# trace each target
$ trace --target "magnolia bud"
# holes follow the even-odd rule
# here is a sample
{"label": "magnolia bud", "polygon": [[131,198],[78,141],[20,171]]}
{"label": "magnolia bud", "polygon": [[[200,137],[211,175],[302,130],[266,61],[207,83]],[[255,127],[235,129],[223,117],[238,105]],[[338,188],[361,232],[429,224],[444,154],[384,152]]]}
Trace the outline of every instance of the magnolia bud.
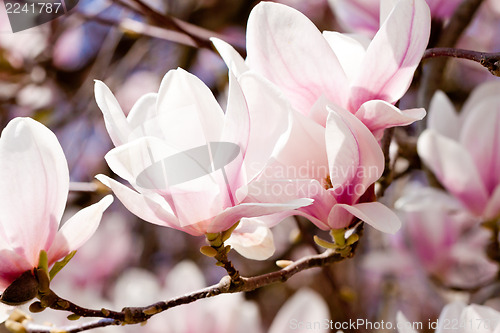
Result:
{"label": "magnolia bud", "polygon": [[32,271],[26,271],[7,287],[0,297],[0,301],[5,304],[10,305],[20,305],[27,302],[32,299],[36,297],[39,287],[38,281],[33,274]]}

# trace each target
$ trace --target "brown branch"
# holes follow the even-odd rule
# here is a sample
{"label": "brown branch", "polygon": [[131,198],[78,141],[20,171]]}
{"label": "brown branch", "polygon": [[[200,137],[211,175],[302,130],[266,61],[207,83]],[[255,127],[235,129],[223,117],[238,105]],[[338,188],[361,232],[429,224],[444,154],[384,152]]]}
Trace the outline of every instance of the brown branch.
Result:
{"label": "brown branch", "polygon": [[[249,278],[240,277],[240,283],[234,284],[229,276],[225,276],[219,283],[203,289],[166,301],[161,301],[145,307],[127,307],[118,312],[105,309],[97,310],[87,309],[61,298],[53,293],[49,295],[56,298],[52,303],[50,307],[54,309],[68,311],[82,317],[91,317],[104,318],[106,319],[88,324],[83,324],[65,331],[69,333],[85,331],[90,329],[112,325],[127,324],[132,324],[144,322],[152,316],[177,306],[194,302],[200,299],[208,298],[227,293],[248,292],[262,287],[281,282],[284,282],[296,274],[307,269],[328,265],[352,257],[354,253],[352,252],[345,256],[331,250],[327,250],[321,254],[305,257],[278,271],[273,272]],[[54,326],[46,329],[28,323],[24,325],[27,333],[49,333],[54,332]]]}
{"label": "brown branch", "polygon": [[500,52],[492,53],[481,52],[469,50],[451,48],[441,47],[433,48],[426,50],[422,59],[423,60],[431,58],[440,57],[449,57],[465,59],[477,62],[489,70],[491,74],[496,76],[500,76]]}

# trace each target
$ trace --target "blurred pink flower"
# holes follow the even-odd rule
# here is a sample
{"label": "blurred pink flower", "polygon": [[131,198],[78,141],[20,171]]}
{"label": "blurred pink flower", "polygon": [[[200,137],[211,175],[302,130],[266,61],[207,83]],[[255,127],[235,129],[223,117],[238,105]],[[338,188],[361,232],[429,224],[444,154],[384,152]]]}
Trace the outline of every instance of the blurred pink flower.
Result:
{"label": "blurred pink flower", "polygon": [[[111,170],[132,184],[133,190],[103,175],[97,178],[110,187],[123,204],[134,214],[152,223],[177,229],[195,235],[224,231],[242,218],[266,215],[310,204],[310,200],[305,199],[287,203],[262,203],[245,201],[248,183],[258,176],[278,147],[277,142],[289,128],[289,111],[286,103],[270,84],[251,73],[242,75],[237,79],[231,75],[227,110],[225,114],[208,88],[196,77],[181,69],[168,71],[162,82],[158,94],[148,94],[139,99],[126,118],[110,90],[102,82],[96,81],[96,100],[104,115],[105,124],[116,147],[105,156]],[[273,108],[275,112],[267,113],[268,108]],[[203,156],[196,154],[207,151]]]}
{"label": "blurred pink flower", "polygon": [[280,88],[296,110],[325,127],[328,113],[325,108],[319,108],[315,105],[323,98],[348,110],[355,115],[380,139],[385,128],[410,124],[425,117],[425,109],[413,109],[402,111],[392,105],[401,98],[408,88],[428,42],[430,30],[430,17],[428,8],[424,0],[401,0],[390,14],[372,41],[366,39],[356,39],[350,36],[331,31],[320,32],[308,18],[296,10],[281,4],[261,2],[251,12],[247,27],[247,58],[245,62],[228,44],[216,39],[212,41],[230,68],[238,75],[250,69],[264,76]]}
{"label": "blurred pink flower", "polygon": [[[338,21],[346,31],[350,32],[363,34],[371,38],[376,34],[379,27],[380,18],[385,16],[385,14],[389,13],[393,5],[399,0],[329,0],[330,5]],[[451,16],[462,0],[426,0],[430,10],[432,18],[445,20]]]}
{"label": "blurred pink flower", "polygon": [[447,191],[463,203],[471,213],[487,220],[498,218],[500,214],[500,150],[500,99],[497,95],[500,91],[500,82],[490,82],[477,87],[464,105],[460,114],[457,113],[448,98],[443,93],[439,92],[434,96],[430,107],[429,128],[423,132],[418,141],[418,153],[426,165],[430,168]]}
{"label": "blurred pink flower", "polygon": [[55,135],[43,125],[29,118],[16,118],[9,123],[3,131],[0,140],[0,230],[0,290],[4,290],[23,273],[38,267],[40,251],[45,250],[48,254],[49,266],[78,248],[90,238],[98,226],[103,212],[112,202],[112,196],[107,196],[97,203],[81,210],[68,220],[58,232],[58,228],[65,207],[68,194],[69,178],[68,167],[61,147]]}
{"label": "blurred pink flower", "polygon": [[[457,301],[445,306],[442,311],[437,321],[431,323],[436,325],[436,333],[452,332],[469,333],[492,333],[500,331],[500,312],[488,306],[473,304],[467,306],[465,303]],[[415,325],[407,320],[403,313],[399,312],[397,316],[398,332],[403,333],[417,333],[418,331],[414,329]]]}

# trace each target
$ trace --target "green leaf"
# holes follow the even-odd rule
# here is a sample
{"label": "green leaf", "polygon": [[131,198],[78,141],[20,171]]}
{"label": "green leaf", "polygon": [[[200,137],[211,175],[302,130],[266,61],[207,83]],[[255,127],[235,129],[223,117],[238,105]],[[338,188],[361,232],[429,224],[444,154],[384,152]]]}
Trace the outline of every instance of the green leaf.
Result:
{"label": "green leaf", "polygon": [[62,260],[58,262],[56,262],[50,271],[50,280],[52,280],[57,273],[66,266],[66,265],[73,257],[76,253],[76,251],[72,251]]}
{"label": "green leaf", "polygon": [[38,269],[39,269],[45,272],[48,272],[48,258],[47,254],[45,250],[41,250],[39,256],[39,260]]}

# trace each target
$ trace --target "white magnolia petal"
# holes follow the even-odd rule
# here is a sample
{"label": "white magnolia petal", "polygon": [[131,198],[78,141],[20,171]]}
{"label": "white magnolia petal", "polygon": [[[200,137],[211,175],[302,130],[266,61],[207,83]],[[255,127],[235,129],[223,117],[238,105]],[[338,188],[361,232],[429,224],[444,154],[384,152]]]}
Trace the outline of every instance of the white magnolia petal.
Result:
{"label": "white magnolia petal", "polygon": [[244,60],[238,52],[228,43],[224,41],[214,37],[210,39],[221,56],[229,69],[237,78],[249,69]]}
{"label": "white magnolia petal", "polygon": [[102,112],[103,114],[106,127],[111,139],[116,147],[128,141],[131,130],[124,113],[115,97],[109,88],[101,81],[95,79],[95,84],[94,91],[97,104]]}
{"label": "white magnolia petal", "polygon": [[443,91],[437,91],[432,98],[429,108],[429,114],[427,120],[428,124],[427,128],[432,129],[443,135],[455,140],[458,140],[460,131],[460,123],[459,116],[450,100]]}
{"label": "white magnolia petal", "polygon": [[0,209],[1,213],[0,222],[0,233],[10,246],[24,256],[34,267],[38,264],[39,253],[41,249],[48,250],[54,238],[66,204],[69,184],[69,175],[67,163],[62,149],[55,135],[47,128],[34,120],[27,118],[16,118],[9,123],[3,131],[0,140]]}
{"label": "white magnolia petal", "polygon": [[52,263],[66,256],[72,251],[76,250],[80,247],[93,235],[100,223],[104,211],[110,206],[113,201],[112,195],[108,195],[98,202],[79,211],[66,222],[58,232],[48,252],[49,263]]}
{"label": "white magnolia petal", "polygon": [[275,251],[274,243],[272,231],[267,226],[265,222],[260,221],[260,218],[242,218],[238,226],[234,231],[229,239],[224,243],[229,245],[240,254],[248,259],[257,260],[265,260],[271,257]]}
{"label": "white magnolia petal", "polygon": [[342,204],[336,205],[335,209],[342,208],[358,218],[376,229],[385,233],[395,234],[401,228],[401,222],[395,213],[389,208],[378,202],[371,202],[367,203],[362,203],[351,206]]}

